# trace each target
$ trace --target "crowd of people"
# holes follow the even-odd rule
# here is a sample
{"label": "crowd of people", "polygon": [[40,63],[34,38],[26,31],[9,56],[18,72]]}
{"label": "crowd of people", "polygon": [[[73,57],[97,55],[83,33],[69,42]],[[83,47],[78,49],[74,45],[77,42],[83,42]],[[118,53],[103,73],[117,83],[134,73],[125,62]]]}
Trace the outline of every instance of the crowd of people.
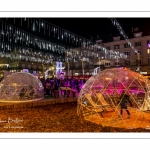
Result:
{"label": "crowd of people", "polygon": [[54,95],[54,91],[60,90],[58,89],[61,87],[70,87],[71,89],[77,91],[75,92],[80,92],[80,91],[82,87],[86,81],[88,79],[82,78],[83,79],[71,78],[67,78],[67,77],[63,79],[61,78],[62,79],[54,78],[50,78],[44,79],[46,78],[40,78],[41,83],[42,82],[44,89],[44,94],[47,95]]}
{"label": "crowd of people", "polygon": [[[44,88],[44,95],[54,95],[54,91],[58,91],[60,88],[61,87],[68,87],[75,91],[79,93],[82,87],[87,80],[87,78],[72,78],[74,77],[70,78],[71,77],[67,78],[69,77],[60,78],[56,78],[54,77],[45,79],[44,76],[43,78],[39,78],[39,79],[42,83]],[[2,81],[1,79],[0,82]]]}

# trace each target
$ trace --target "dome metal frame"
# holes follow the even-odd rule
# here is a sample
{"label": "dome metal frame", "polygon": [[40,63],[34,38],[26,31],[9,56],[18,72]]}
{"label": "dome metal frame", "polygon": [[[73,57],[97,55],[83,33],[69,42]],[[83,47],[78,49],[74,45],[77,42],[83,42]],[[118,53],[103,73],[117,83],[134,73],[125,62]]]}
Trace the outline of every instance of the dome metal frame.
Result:
{"label": "dome metal frame", "polygon": [[[82,88],[79,94],[77,102],[77,114],[86,120],[94,122],[103,126],[109,126],[127,128],[146,128],[150,129],[150,81],[140,74],[132,71],[126,68],[114,68],[110,69],[107,69],[89,78]],[[128,102],[125,109],[120,106],[124,99],[124,95],[128,95],[128,98],[132,105],[131,107]],[[131,115],[128,116],[128,110]]]}
{"label": "dome metal frame", "polygon": [[44,88],[41,81],[35,76],[29,73],[22,72],[18,72],[7,76],[1,83],[0,92],[0,102],[10,102],[8,103],[14,102],[12,103],[20,102],[24,102],[35,101],[40,100],[44,98]]}

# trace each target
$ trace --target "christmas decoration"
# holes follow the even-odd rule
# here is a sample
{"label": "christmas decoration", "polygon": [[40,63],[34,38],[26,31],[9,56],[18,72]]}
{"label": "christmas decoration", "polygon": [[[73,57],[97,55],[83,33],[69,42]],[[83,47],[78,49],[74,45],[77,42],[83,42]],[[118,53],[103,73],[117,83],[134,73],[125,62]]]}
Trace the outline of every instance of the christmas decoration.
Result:
{"label": "christmas decoration", "polygon": [[128,44],[131,48],[133,50],[134,50],[135,53],[137,53],[137,50],[135,48],[128,39],[128,37],[127,36],[118,22],[115,18],[111,18],[111,20],[114,26],[116,26],[120,33],[124,38]]}

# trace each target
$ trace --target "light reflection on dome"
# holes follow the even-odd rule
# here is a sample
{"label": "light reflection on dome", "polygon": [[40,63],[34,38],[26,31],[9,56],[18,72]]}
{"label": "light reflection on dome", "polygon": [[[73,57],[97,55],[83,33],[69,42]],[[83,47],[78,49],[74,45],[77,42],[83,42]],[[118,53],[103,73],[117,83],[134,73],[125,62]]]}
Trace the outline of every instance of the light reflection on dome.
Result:
{"label": "light reflection on dome", "polygon": [[1,82],[0,93],[0,102],[20,102],[33,101],[40,100],[44,98],[44,89],[42,84],[41,81],[31,74],[22,72],[18,72],[8,76]]}

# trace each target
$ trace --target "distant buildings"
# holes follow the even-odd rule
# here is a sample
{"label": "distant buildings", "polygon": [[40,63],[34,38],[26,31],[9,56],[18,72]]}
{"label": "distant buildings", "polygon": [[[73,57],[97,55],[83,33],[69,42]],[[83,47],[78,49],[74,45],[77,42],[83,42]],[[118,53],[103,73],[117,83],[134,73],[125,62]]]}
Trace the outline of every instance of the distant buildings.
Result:
{"label": "distant buildings", "polygon": [[[31,29],[32,26],[35,26],[35,19],[29,19],[23,18],[25,19],[19,18],[15,19],[11,18],[2,18],[4,19],[0,19],[0,78],[4,77],[3,76],[3,71],[17,72],[21,72],[25,70],[30,73],[42,75],[43,76],[45,71],[49,69],[53,72],[56,72],[55,68],[56,64],[57,61],[64,62],[65,60],[64,55],[65,57],[65,50],[64,46],[62,46],[56,43],[51,42],[51,40],[48,40],[40,37],[43,37],[43,35],[50,34],[50,28],[48,33],[47,30],[42,26],[38,23],[37,27],[39,27],[37,31]],[[52,30],[51,33],[53,33]]]}
{"label": "distant buildings", "polygon": [[[133,46],[138,50],[138,54],[133,51],[129,46],[126,41],[119,36],[115,36],[109,41],[105,41],[104,39],[96,40],[96,44],[92,43],[89,41],[72,35],[68,31],[59,33],[60,29],[56,32],[54,25],[50,25],[46,23],[44,27],[43,25],[44,24],[36,19],[28,19],[24,18],[16,19],[7,18],[0,21],[0,71],[20,72],[25,69],[30,73],[38,74],[43,75],[46,70],[50,70],[51,74],[55,72],[60,72],[65,70],[66,74],[70,76],[87,75],[91,75],[101,70],[114,67],[126,67],[132,70],[149,74],[150,72],[150,35],[147,35],[147,33],[141,31],[137,28],[132,28],[132,34],[129,39]],[[50,41],[49,39],[51,36],[58,39],[60,36],[62,41],[68,41],[69,43],[66,47]],[[74,47],[79,45],[83,46],[76,48],[68,48],[70,43],[74,43]],[[120,54],[128,55],[126,59],[120,57]],[[34,28],[32,29],[28,27],[35,27],[36,22],[36,33]],[[62,62],[60,66],[56,62]],[[0,79],[3,75],[0,73]],[[40,35],[42,39],[38,37]]]}
{"label": "distant buildings", "polygon": [[[116,51],[121,52],[127,55],[127,59],[123,61],[122,60],[118,60],[118,66],[123,66],[128,68],[134,71],[146,72],[148,75],[150,72],[150,36],[142,36],[142,32],[137,32],[132,34],[134,34],[134,37],[129,39],[132,44],[138,52],[138,54],[133,51],[129,46],[125,40],[120,40],[120,36],[116,37],[114,37],[112,42],[103,43],[99,43],[99,41],[97,41],[98,46],[99,45],[102,45],[108,49],[113,49]],[[116,60],[114,61],[106,61],[109,63],[104,64],[105,68],[110,67],[116,67],[117,65]],[[138,66],[141,69],[139,70],[138,71]]]}
{"label": "distant buildings", "polygon": [[[90,51],[91,53],[89,56],[89,62],[83,61],[83,64],[81,60],[81,58],[78,62],[72,63],[74,62],[70,62],[70,73],[73,75],[84,75],[89,75],[93,73],[95,68],[99,67],[99,63],[100,65],[100,69],[103,70],[108,68],[121,67],[126,67],[134,71],[140,72],[142,74],[150,74],[150,35],[144,35],[143,37],[143,32],[138,31],[138,28],[134,28],[133,30],[132,28],[133,33],[133,37],[128,39],[138,52],[138,54],[133,51],[129,46],[125,40],[120,40],[120,36],[113,37],[113,40],[110,42],[104,42],[104,44],[102,40],[96,40],[96,44],[95,47],[97,47],[93,50],[90,50],[83,47],[79,48],[76,48],[76,51],[82,56],[83,53],[87,51]],[[104,59],[104,53],[99,53],[97,50],[98,46],[102,46],[106,48],[109,52],[109,50],[113,50],[117,52],[126,54],[127,55],[127,59],[119,59],[121,58],[113,59]],[[94,55],[98,55],[97,57],[93,57]],[[134,31],[135,29],[135,33]]]}

